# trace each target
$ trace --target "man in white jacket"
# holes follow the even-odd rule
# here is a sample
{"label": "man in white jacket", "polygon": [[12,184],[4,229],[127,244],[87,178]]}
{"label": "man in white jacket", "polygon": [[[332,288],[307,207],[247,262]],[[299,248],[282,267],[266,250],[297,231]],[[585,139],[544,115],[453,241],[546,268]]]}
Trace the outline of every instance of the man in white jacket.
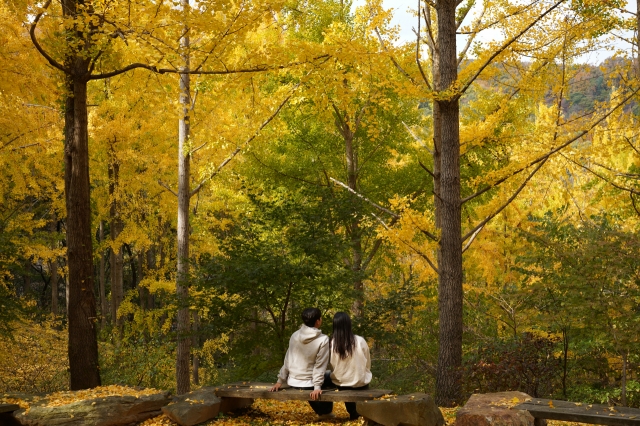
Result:
{"label": "man in white jacket", "polygon": [[324,376],[329,360],[329,337],[321,333],[320,327],[322,323],[321,311],[316,308],[307,308],[302,313],[303,324],[300,329],[292,334],[283,365],[278,375],[277,383],[271,388],[273,392],[277,391],[285,381],[290,386],[297,389],[312,390],[309,403],[314,411],[321,417],[330,417],[333,406],[332,402],[316,401],[322,393],[322,388],[324,381]]}

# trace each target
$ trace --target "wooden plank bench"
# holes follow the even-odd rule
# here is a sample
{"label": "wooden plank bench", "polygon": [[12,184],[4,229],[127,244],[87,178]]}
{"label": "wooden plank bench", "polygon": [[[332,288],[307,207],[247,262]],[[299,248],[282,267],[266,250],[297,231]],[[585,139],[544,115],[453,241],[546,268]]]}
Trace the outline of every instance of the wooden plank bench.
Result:
{"label": "wooden plank bench", "polygon": [[568,421],[602,425],[640,425],[640,409],[624,407],[610,407],[606,405],[595,404],[577,403],[566,401],[534,398],[529,401],[520,404],[513,407],[513,409],[526,410],[536,419],[542,419]]}
{"label": "wooden plank bench", "polygon": [[[252,399],[268,399],[285,401],[289,400],[310,401],[310,390],[305,390],[293,389],[285,385],[277,392],[271,392],[269,391],[274,384],[270,383],[250,382],[237,382],[215,387],[216,396],[223,398]],[[356,390],[345,390],[329,389],[323,391],[318,401],[345,402],[353,402],[371,400],[393,392],[390,390],[378,389]]]}

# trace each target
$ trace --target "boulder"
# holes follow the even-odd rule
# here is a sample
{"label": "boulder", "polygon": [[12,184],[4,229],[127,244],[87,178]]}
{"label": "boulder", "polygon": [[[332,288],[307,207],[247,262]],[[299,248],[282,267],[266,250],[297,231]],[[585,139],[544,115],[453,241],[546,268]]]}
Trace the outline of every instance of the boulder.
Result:
{"label": "boulder", "polygon": [[160,391],[156,393],[138,396],[127,395],[123,396],[108,396],[81,400],[65,404],[59,404],[54,400],[44,399],[32,402],[28,409],[21,409],[14,414],[16,419],[24,426],[55,426],[59,425],[70,426],[119,426],[143,421],[161,414],[161,408],[171,402],[169,392]]}
{"label": "boulder", "polygon": [[485,394],[473,394],[464,406],[457,412],[456,417],[455,426],[543,426],[547,423],[543,420],[535,421],[534,417],[526,410],[518,410],[510,408],[531,398],[528,394],[521,392],[513,391]]}
{"label": "boulder", "polygon": [[399,396],[388,399],[361,401],[357,402],[356,407],[359,414],[365,418],[365,422],[369,424],[380,424],[384,426],[395,426],[399,425],[410,426],[445,426],[445,421],[441,412],[430,395],[422,393],[414,393],[412,394]]}
{"label": "boulder", "polygon": [[173,398],[173,402],[169,405],[162,408],[163,413],[172,420],[182,426],[191,426],[216,418],[220,410],[221,401],[215,394],[214,388],[202,388],[195,391],[182,395]]}

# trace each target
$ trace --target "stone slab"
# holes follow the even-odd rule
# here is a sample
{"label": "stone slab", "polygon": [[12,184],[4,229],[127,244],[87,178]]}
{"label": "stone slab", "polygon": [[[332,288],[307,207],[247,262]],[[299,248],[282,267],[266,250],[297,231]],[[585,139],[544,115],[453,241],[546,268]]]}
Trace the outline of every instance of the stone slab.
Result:
{"label": "stone slab", "polygon": [[385,426],[443,426],[446,424],[443,416],[441,412],[430,395],[422,393],[415,393],[407,395],[403,395],[386,399],[357,402],[356,407],[357,411],[365,420],[365,424],[379,424]]}

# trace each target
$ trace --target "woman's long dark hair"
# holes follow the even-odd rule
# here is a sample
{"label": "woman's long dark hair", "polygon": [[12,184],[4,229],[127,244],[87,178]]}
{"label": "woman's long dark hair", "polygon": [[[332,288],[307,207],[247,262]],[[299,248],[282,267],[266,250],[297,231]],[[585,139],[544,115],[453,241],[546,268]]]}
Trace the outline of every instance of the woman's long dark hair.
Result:
{"label": "woman's long dark hair", "polygon": [[351,356],[355,347],[355,337],[352,331],[352,326],[350,318],[348,314],[344,312],[338,312],[334,315],[333,322],[333,331],[331,340],[332,350],[335,350],[343,360]]}

